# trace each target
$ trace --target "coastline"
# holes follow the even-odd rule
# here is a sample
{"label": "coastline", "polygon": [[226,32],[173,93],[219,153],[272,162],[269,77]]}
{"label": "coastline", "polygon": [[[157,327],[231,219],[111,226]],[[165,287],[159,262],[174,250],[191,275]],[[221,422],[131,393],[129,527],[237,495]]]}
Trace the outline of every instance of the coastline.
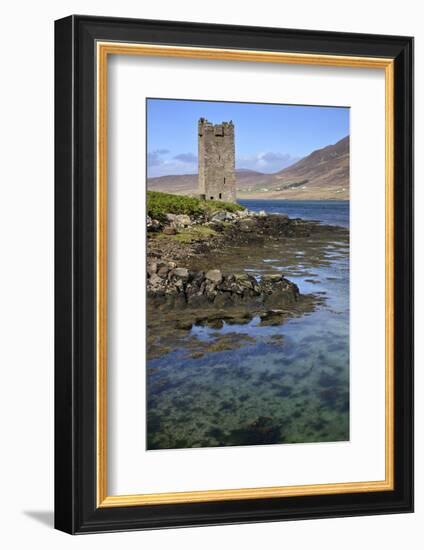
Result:
{"label": "coastline", "polygon": [[[319,251],[318,243],[325,244],[331,239],[347,240],[347,231],[341,227],[323,224],[318,221],[291,218],[286,214],[268,214],[264,211],[256,212],[245,210],[231,212],[222,209],[208,215],[192,216],[166,213],[163,222],[149,218],[147,256],[147,309],[148,327],[151,333],[157,332],[169,342],[173,331],[184,330],[189,331],[196,325],[222,327],[223,323],[243,324],[259,315],[262,324],[282,324],[291,318],[309,313],[323,302],[323,296],[313,292],[300,292],[298,286],[283,274],[276,273],[271,269],[256,277],[248,271],[253,259],[258,264],[266,265],[270,244],[276,243],[280,246],[288,242],[306,250],[308,241],[313,237],[313,254],[324,255],[324,249]],[[160,352],[157,340],[151,337],[149,341],[155,341],[154,356]],[[301,253],[304,262],[306,252]]]}
{"label": "coastline", "polygon": [[[179,214],[163,215],[160,229],[152,223],[148,239],[148,266],[156,262],[154,274],[161,275],[175,299],[176,282],[181,302],[159,303],[148,299],[147,316],[147,349],[148,449],[166,449],[278,443],[344,441],[349,438],[349,332],[348,297],[349,271],[348,261],[349,233],[347,228],[288,216],[283,213],[267,214],[251,203],[257,212],[211,212],[196,219]],[[198,292],[203,283],[206,296],[202,292],[200,308],[189,305],[193,280],[200,276],[201,283],[193,285]],[[227,293],[236,298],[236,303],[222,307],[206,301],[210,292],[219,301]],[[240,294],[239,283],[260,287],[257,296]],[[275,285],[286,287],[280,295],[286,302],[278,304]]]}

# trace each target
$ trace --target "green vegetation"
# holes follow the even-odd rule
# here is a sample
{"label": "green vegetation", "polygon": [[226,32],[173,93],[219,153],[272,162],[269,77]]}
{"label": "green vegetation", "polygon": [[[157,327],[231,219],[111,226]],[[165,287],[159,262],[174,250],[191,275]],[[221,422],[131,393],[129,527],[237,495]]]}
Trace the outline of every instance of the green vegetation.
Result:
{"label": "green vegetation", "polygon": [[174,240],[183,243],[189,243],[204,240],[217,235],[217,232],[211,228],[201,225],[196,225],[185,228],[181,228],[177,234],[173,235],[167,235],[161,232],[161,233],[154,234],[149,238],[157,239]]}
{"label": "green vegetation", "polygon": [[296,188],[301,186],[307,184],[309,180],[307,179],[303,180],[302,181],[289,183],[283,186],[282,189],[287,189]]}
{"label": "green vegetation", "polygon": [[217,235],[217,232],[210,228],[201,225],[197,225],[186,228],[180,230],[174,237],[175,240],[185,243],[189,243],[194,241],[198,241],[209,238],[213,236]]}
{"label": "green vegetation", "polygon": [[220,201],[206,201],[191,197],[153,191],[147,191],[147,212],[149,216],[160,221],[165,221],[165,216],[167,213],[176,214],[186,214],[193,217],[197,217],[203,214],[209,214],[221,209],[233,213],[237,211],[244,210],[244,207],[236,203],[231,203]]}

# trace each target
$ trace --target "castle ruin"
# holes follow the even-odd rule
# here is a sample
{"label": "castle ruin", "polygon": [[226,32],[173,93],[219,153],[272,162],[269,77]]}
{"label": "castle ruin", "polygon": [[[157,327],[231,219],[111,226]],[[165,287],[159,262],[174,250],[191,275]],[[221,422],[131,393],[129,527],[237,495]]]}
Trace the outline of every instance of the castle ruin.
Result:
{"label": "castle ruin", "polygon": [[214,125],[203,118],[200,118],[198,124],[198,185],[200,197],[206,200],[220,200],[230,202],[236,202],[235,156],[234,127],[232,121]]}

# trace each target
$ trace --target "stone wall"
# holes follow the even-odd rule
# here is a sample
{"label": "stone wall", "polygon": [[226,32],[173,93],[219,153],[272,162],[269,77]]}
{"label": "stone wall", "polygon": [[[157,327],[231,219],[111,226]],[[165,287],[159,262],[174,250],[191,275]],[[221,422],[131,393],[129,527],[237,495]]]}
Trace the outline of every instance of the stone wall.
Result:
{"label": "stone wall", "polygon": [[235,157],[234,126],[232,121],[214,125],[202,117],[198,123],[198,151],[199,173],[199,195],[207,200],[221,200],[229,202],[236,202]]}

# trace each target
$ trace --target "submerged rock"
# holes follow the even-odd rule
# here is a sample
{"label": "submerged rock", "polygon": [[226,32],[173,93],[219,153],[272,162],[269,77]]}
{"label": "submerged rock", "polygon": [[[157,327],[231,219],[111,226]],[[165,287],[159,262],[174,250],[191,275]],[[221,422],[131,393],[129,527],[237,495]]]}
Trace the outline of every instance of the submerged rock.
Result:
{"label": "submerged rock", "polygon": [[281,430],[281,426],[276,423],[272,418],[265,416],[259,416],[258,418],[247,425],[243,428],[231,431],[230,440],[239,445],[255,445],[279,443],[284,442],[284,436]]}

